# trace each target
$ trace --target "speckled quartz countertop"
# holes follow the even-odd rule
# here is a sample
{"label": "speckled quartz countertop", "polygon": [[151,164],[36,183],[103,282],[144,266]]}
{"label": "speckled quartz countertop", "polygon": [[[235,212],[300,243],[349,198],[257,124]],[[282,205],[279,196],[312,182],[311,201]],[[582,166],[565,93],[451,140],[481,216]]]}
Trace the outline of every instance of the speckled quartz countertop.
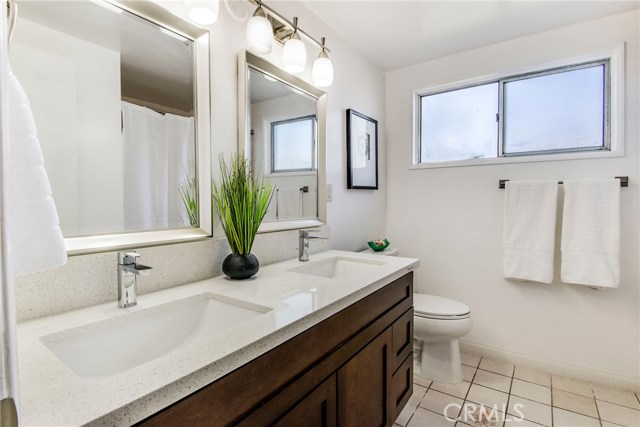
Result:
{"label": "speckled quartz countertop", "polygon": [[[118,309],[115,299],[116,283],[114,283],[114,302],[20,324],[18,328],[18,339],[22,424],[26,426],[100,425],[111,426],[130,425],[145,418],[221,377],[418,267],[418,261],[414,259],[337,251],[327,251],[311,256],[311,263],[301,263],[296,259],[262,267],[256,277],[245,281],[233,281],[220,277],[139,296],[137,307]],[[49,337],[91,328],[97,323],[117,328],[125,317],[174,303],[173,302],[208,293],[224,298],[229,298],[267,308],[267,312],[221,332],[207,335],[205,339],[189,340],[164,355],[116,374],[83,379],[69,368],[43,344]],[[336,256],[373,260],[378,262],[363,273],[350,275],[347,279],[326,278],[289,271],[294,268],[319,262]]]}

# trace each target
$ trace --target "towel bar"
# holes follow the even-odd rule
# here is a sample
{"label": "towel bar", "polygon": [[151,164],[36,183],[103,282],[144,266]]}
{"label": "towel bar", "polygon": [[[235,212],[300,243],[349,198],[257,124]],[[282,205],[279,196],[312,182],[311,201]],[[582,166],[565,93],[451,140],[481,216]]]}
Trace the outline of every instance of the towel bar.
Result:
{"label": "towel bar", "polygon": [[[629,181],[629,177],[627,176],[618,176],[614,178],[621,180],[620,181],[620,186],[623,187],[628,187]],[[500,179],[499,182],[499,189],[505,189],[505,185],[508,180],[509,182],[509,179]],[[558,184],[563,184],[563,181],[558,181]]]}

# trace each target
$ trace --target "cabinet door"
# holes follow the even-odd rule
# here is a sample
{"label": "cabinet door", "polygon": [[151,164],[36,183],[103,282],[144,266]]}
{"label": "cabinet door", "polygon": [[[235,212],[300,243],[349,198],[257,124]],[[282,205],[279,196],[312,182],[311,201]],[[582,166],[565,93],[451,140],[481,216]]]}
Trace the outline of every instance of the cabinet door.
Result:
{"label": "cabinet door", "polygon": [[392,368],[392,327],[387,329],[347,362],[343,367],[338,370],[338,426],[343,427],[360,427],[364,426],[371,427],[390,425],[392,416],[388,388],[391,382]]}
{"label": "cabinet door", "polygon": [[299,402],[280,419],[275,425],[279,427],[336,427],[336,375],[333,374],[307,396]]}
{"label": "cabinet door", "polygon": [[393,367],[394,371],[398,369],[412,352],[413,348],[414,324],[414,311],[412,307],[393,323],[393,342],[394,362]]}

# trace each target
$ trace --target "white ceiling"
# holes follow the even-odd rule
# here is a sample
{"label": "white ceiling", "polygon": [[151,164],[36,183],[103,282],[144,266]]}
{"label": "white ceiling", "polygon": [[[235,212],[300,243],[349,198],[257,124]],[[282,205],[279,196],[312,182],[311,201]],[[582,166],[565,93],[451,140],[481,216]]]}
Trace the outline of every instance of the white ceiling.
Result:
{"label": "white ceiling", "polygon": [[[388,0],[302,0],[305,6],[383,71],[387,71],[468,50],[523,36],[639,8],[640,1],[589,0],[585,1],[553,1],[549,0],[529,1],[510,0],[494,1],[446,1],[416,0],[412,1]],[[329,39],[327,46],[332,47]]]}

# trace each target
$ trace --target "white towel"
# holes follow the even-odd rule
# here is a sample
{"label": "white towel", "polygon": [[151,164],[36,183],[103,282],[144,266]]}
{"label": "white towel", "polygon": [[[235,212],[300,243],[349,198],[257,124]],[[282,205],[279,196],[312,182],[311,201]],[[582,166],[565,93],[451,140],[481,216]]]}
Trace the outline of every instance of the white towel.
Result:
{"label": "white towel", "polygon": [[558,185],[556,181],[507,181],[506,186],[505,203],[504,208],[503,259],[504,263],[503,272],[504,277],[508,278],[547,283],[552,283],[554,271],[554,246]]}
{"label": "white towel", "polygon": [[565,192],[561,249],[562,253],[561,280],[565,283],[579,284],[600,287],[615,287],[619,286],[620,265],[620,181],[616,179],[604,179],[600,180],[569,180],[564,182],[564,194]]}
{"label": "white towel", "polygon": [[13,274],[17,276],[66,264],[66,249],[43,160],[35,123],[27,97],[16,77],[9,71],[8,86],[9,98],[9,171],[8,224],[10,256]]}

